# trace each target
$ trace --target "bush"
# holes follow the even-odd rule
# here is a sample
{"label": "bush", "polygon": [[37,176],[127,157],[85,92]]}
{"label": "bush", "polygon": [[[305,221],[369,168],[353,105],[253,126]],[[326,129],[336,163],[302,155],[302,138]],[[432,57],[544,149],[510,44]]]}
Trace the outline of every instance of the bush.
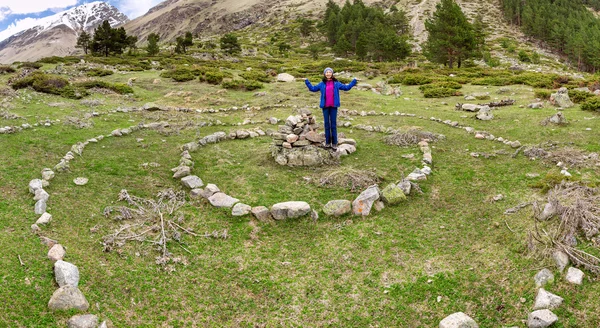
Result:
{"label": "bush", "polygon": [[437,87],[433,87],[435,88],[428,88],[422,91],[425,98],[440,98],[454,96],[461,96],[462,94],[461,92],[451,88]]}
{"label": "bush", "polygon": [[93,68],[95,69],[91,69],[86,72],[86,75],[92,77],[99,77],[111,75],[114,73],[112,70],[108,70],[99,68]]}
{"label": "bush", "polygon": [[549,90],[537,90],[534,92],[534,96],[537,98],[541,99],[546,100],[550,99],[551,95],[551,91]]}
{"label": "bush", "polygon": [[436,88],[444,88],[455,89],[457,90],[462,88],[462,85],[459,83],[451,81],[445,81],[441,82],[437,82],[432,84],[428,84],[419,86],[419,90],[423,91],[427,89]]}
{"label": "bush", "polygon": [[188,69],[174,69],[176,70],[172,70],[161,73],[160,76],[166,78],[170,78],[177,82],[183,82],[193,80],[195,79],[195,76],[193,72]]}
{"label": "bush", "polygon": [[18,68],[31,68],[38,69],[42,67],[43,65],[43,64],[35,62],[24,62],[19,65]]}
{"label": "bush", "polygon": [[408,74],[406,75],[405,75],[402,81],[402,84],[407,85],[419,85],[428,84],[432,82],[432,80],[430,77],[420,74]]}
{"label": "bush", "polygon": [[595,96],[595,97],[589,99],[583,103],[581,105],[581,109],[585,111],[600,111],[600,97]]}
{"label": "bush", "polygon": [[524,62],[531,62],[531,58],[529,56],[526,51],[522,50],[520,50],[518,54],[519,60],[519,61]]}
{"label": "bush", "polygon": [[569,90],[569,98],[575,103],[582,103],[592,98],[597,97],[593,94],[585,91],[575,90]]}
{"label": "bush", "polygon": [[104,81],[92,80],[94,81],[89,81],[77,83],[76,87],[84,88],[85,89],[98,88],[107,89],[115,92],[119,94],[129,94],[134,92],[132,88],[124,84],[112,84]]}
{"label": "bush", "polygon": [[16,81],[12,84],[12,88],[16,90],[21,88],[32,87],[35,91],[62,96],[68,98],[75,99],[79,99],[87,95],[87,92],[74,87],[70,84],[68,80],[60,76],[50,75],[38,71]]}
{"label": "bush", "polygon": [[12,67],[8,65],[0,65],[0,74],[14,73],[16,70]]}
{"label": "bush", "polygon": [[206,82],[210,84],[220,84],[223,80],[225,76],[226,75],[222,72],[218,71],[207,71],[204,75],[199,77],[200,82]]}
{"label": "bush", "polygon": [[471,84],[476,85],[481,85],[500,86],[504,86],[512,84],[510,80],[506,78],[500,77],[484,77],[482,78],[478,78],[472,81]]}
{"label": "bush", "polygon": [[250,91],[258,89],[263,88],[263,84],[259,82],[255,81],[254,81],[253,81],[231,80],[233,81],[226,81],[221,84],[222,87],[226,89],[243,90]]}
{"label": "bush", "polygon": [[247,71],[239,75],[246,80],[258,81],[267,83],[271,82],[271,76],[264,72],[254,71]]}

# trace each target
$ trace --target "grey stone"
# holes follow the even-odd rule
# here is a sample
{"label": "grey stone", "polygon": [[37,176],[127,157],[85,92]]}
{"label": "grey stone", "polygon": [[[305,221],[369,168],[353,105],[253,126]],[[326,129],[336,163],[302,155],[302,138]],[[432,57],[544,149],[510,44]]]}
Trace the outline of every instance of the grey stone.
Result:
{"label": "grey stone", "polygon": [[98,328],[108,328],[106,321],[103,321],[99,326]]}
{"label": "grey stone", "polygon": [[43,200],[46,202],[48,201],[50,195],[43,189],[37,189],[35,192],[34,200],[36,201]]}
{"label": "grey stone", "polygon": [[277,75],[277,81],[280,82],[291,82],[295,81],[295,77],[287,73],[281,73]]}
{"label": "grey stone", "polygon": [[183,178],[181,177],[189,176],[191,172],[191,168],[188,166],[180,166],[176,172],[174,173],[173,178],[178,179]]}
{"label": "grey stone", "polygon": [[201,197],[204,190],[201,188],[195,188],[190,191],[190,197],[195,198]]}
{"label": "grey stone", "polygon": [[53,179],[55,175],[55,173],[49,168],[44,168],[41,173],[43,179],[49,181]]}
{"label": "grey stone", "polygon": [[63,246],[59,244],[55,244],[49,251],[47,256],[50,260],[55,261],[63,260],[63,259],[66,254],[66,252]]}
{"label": "grey stone", "polygon": [[478,324],[471,318],[463,312],[458,312],[450,315],[443,319],[439,324],[439,328],[479,328]]}
{"label": "grey stone", "polygon": [[568,89],[564,87],[562,87],[556,92],[558,93],[551,94],[550,101],[554,106],[565,108],[569,108],[574,106],[574,104],[570,99],[568,93]]}
{"label": "grey stone", "polygon": [[41,231],[41,230],[37,224],[32,224],[31,227],[31,229],[33,233],[37,233],[37,232]]}
{"label": "grey stone", "polygon": [[568,123],[562,112],[558,112],[549,118],[548,121],[551,123],[559,125],[567,124]]}
{"label": "grey stone", "polygon": [[474,104],[462,104],[461,109],[465,111],[474,112],[478,112],[481,108],[481,106]]}
{"label": "grey stone", "polygon": [[46,212],[47,206],[46,201],[42,199],[40,199],[35,203],[35,207],[34,208],[35,214],[41,215]]}
{"label": "grey stone", "polygon": [[510,147],[515,148],[515,149],[520,147],[522,146],[520,142],[518,141],[512,141],[514,142],[510,142]]}
{"label": "grey stone", "polygon": [[264,206],[259,206],[251,208],[251,212],[256,219],[262,222],[267,222],[271,220],[272,218],[271,214],[268,208]]}
{"label": "grey stone", "polygon": [[216,185],[212,184],[208,184],[200,194],[202,197],[207,199],[215,194],[215,193],[220,192],[220,190]]}
{"label": "grey stone", "polygon": [[232,213],[233,216],[243,216],[248,214],[251,212],[252,208],[251,206],[241,203],[238,203],[233,206]]}
{"label": "grey stone", "polygon": [[81,311],[85,311],[89,308],[89,304],[82,292],[76,287],[69,285],[61,287],[54,292],[48,304],[49,309],[54,311],[57,310],[67,310],[76,309]]}
{"label": "grey stone", "polygon": [[394,205],[406,200],[406,196],[402,189],[395,184],[391,183],[393,184],[390,184],[382,190],[381,191],[381,197],[386,204]]}
{"label": "grey stone", "polygon": [[96,315],[90,314],[86,314],[84,315],[76,315],[70,318],[67,323],[67,327],[70,328],[97,328],[98,326],[98,318]]}
{"label": "grey stone", "polygon": [[402,190],[405,195],[409,195],[411,190],[411,186],[412,186],[410,182],[406,180],[404,180],[399,183],[398,182],[398,187]]}
{"label": "grey stone", "polygon": [[286,120],[286,125],[289,127],[294,127],[299,123],[302,121],[302,117],[299,115],[290,115]]}
{"label": "grey stone", "polygon": [[111,133],[111,136],[119,137],[123,135],[121,131],[122,130],[117,129],[115,131],[114,129]]}
{"label": "grey stone", "polygon": [[356,147],[354,145],[348,144],[342,144],[338,146],[338,150],[337,151],[343,155],[348,155],[355,152],[356,151]]}
{"label": "grey stone", "polygon": [[584,274],[581,270],[578,269],[573,267],[569,267],[567,274],[565,279],[572,284],[581,285],[583,280]]}
{"label": "grey stone", "polygon": [[204,186],[204,184],[202,180],[197,176],[193,175],[190,175],[185,177],[181,178],[181,181],[184,186],[191,189],[195,189]]}
{"label": "grey stone", "polygon": [[536,103],[532,103],[527,106],[528,108],[535,109],[542,109],[544,107],[542,102],[534,102]]}
{"label": "grey stone", "polygon": [[273,205],[270,210],[271,214],[275,220],[281,220],[289,218],[295,218],[303,216],[307,214],[311,211],[310,205],[308,203],[301,201],[289,201],[287,202],[278,203]]}
{"label": "grey stone", "polygon": [[74,184],[81,186],[86,185],[88,182],[89,181],[88,178],[80,177],[73,179]]}
{"label": "grey stone", "polygon": [[414,171],[409,174],[406,178],[407,180],[412,181],[426,180],[427,178],[425,174],[418,168],[417,167]]}
{"label": "grey stone", "polygon": [[561,273],[564,269],[569,263],[569,258],[567,254],[561,251],[556,251],[553,253],[553,257],[555,261],[557,268]]}
{"label": "grey stone", "polygon": [[563,302],[563,298],[549,292],[542,288],[540,288],[537,295],[535,300],[533,310],[548,309],[554,309],[560,306]]}
{"label": "grey stone", "polygon": [[494,115],[493,115],[489,106],[481,106],[479,111],[476,116],[477,119],[486,121],[491,120],[494,118]]}
{"label": "grey stone", "polygon": [[60,260],[57,260],[54,265],[55,280],[61,288],[62,287],[69,285],[74,287],[78,287],[79,277],[79,272],[77,267],[71,263]]}
{"label": "grey stone", "polygon": [[546,285],[546,284],[550,284],[554,282],[554,277],[553,273],[549,270],[545,268],[539,272],[535,275],[534,280],[537,288],[538,287],[542,287]]}
{"label": "grey stone", "polygon": [[323,213],[328,216],[333,216],[338,217],[350,213],[352,210],[352,203],[348,200],[330,200],[323,208]]}
{"label": "grey stone", "polygon": [[245,139],[249,137],[250,137],[250,133],[248,131],[244,130],[237,130],[235,133],[237,139]]}
{"label": "grey stone", "polygon": [[378,200],[373,204],[373,208],[378,212],[382,211],[385,207],[384,201]]}
{"label": "grey stone", "polygon": [[365,216],[369,215],[372,207],[375,201],[379,199],[380,195],[379,189],[377,185],[375,185],[368,188],[362,192],[352,203],[353,213],[356,215],[360,215]]}
{"label": "grey stone", "polygon": [[558,321],[558,317],[554,313],[547,309],[537,310],[529,314],[527,324],[529,328],[545,328],[550,326]]}
{"label": "grey stone", "polygon": [[44,212],[36,222],[36,224],[41,225],[48,224],[52,219],[52,215],[46,212]]}
{"label": "grey stone", "polygon": [[185,151],[189,151],[194,152],[198,150],[199,146],[200,145],[196,142],[190,142],[185,144],[180,148]]}
{"label": "grey stone", "polygon": [[31,194],[35,194],[35,191],[43,188],[43,183],[41,179],[34,179],[30,181],[28,187],[29,185],[29,191]]}
{"label": "grey stone", "polygon": [[239,199],[234,198],[222,192],[216,192],[216,193],[209,197],[208,199],[211,204],[212,205],[218,208],[231,208],[235,203],[239,202]]}

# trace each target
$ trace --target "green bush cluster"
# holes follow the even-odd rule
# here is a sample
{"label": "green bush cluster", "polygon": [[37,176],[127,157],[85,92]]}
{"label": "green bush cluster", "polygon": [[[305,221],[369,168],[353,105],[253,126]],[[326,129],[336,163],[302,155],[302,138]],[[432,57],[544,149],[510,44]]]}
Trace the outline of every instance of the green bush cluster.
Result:
{"label": "green bush cluster", "polygon": [[202,82],[206,82],[210,84],[214,84],[214,85],[222,83],[224,78],[226,77],[226,73],[219,71],[207,71],[204,75],[200,75],[198,79]]}
{"label": "green bush cluster", "polygon": [[32,87],[35,91],[45,93],[63,96],[64,98],[79,99],[89,94],[85,90],[72,86],[68,80],[62,77],[53,75],[46,74],[42,72],[37,71],[29,75],[16,81],[11,85],[13,89],[17,90],[23,88]]}
{"label": "green bush cluster", "polygon": [[540,89],[542,90],[535,90],[534,95],[537,98],[541,99],[546,100],[550,99],[551,95],[551,91],[550,90],[546,90]]}
{"label": "green bush cluster", "polygon": [[600,111],[600,97],[594,96],[595,97],[589,99],[583,103],[581,105],[581,109],[585,111]]}
{"label": "green bush cluster", "polygon": [[271,82],[272,77],[263,71],[256,71],[252,70],[254,71],[247,71],[239,75],[246,80],[249,80],[262,82],[267,83]]}
{"label": "green bush cluster", "polygon": [[42,67],[43,65],[43,64],[36,62],[24,62],[19,64],[18,68],[31,68],[38,69]]}
{"label": "green bush cluster", "polygon": [[434,87],[430,88],[426,88],[424,91],[423,89],[423,94],[425,98],[440,98],[454,96],[461,96],[462,94],[461,92],[451,88],[441,87]]}
{"label": "green bush cluster", "polygon": [[577,90],[569,90],[569,98],[575,103],[581,103],[585,102],[590,99],[596,97],[595,95],[589,92]]}
{"label": "green bush cluster", "polygon": [[226,81],[221,84],[222,87],[226,89],[243,90],[250,91],[263,88],[263,84],[257,81],[248,80],[248,81],[237,80],[233,80],[231,81]]}
{"label": "green bush cluster", "polygon": [[99,68],[95,68],[88,70],[86,73],[87,76],[94,77],[99,77],[111,75],[114,73],[112,70],[103,69]]}
{"label": "green bush cluster", "polygon": [[436,88],[444,88],[455,89],[457,90],[462,88],[462,86],[460,83],[452,81],[443,81],[434,83],[431,84],[427,84],[419,86],[419,90],[424,91],[427,89]]}
{"label": "green bush cluster", "polygon": [[123,84],[116,83],[114,84],[102,81],[94,80],[88,81],[78,83],[74,86],[86,89],[97,88],[101,88],[110,90],[115,92],[119,94],[129,94],[134,93],[133,89],[127,85]]}
{"label": "green bush cluster", "polygon": [[422,74],[407,74],[402,78],[401,83],[405,85],[422,85],[431,83],[434,80],[430,77]]}
{"label": "green bush cluster", "polygon": [[0,65],[0,74],[14,73],[16,70],[12,67],[8,65]]}

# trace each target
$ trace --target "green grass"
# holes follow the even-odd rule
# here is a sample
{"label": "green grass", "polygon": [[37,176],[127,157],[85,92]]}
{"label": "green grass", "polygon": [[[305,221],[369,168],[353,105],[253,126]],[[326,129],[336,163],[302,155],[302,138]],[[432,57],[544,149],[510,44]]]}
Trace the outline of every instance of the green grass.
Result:
{"label": "green grass", "polygon": [[[247,204],[269,206],[281,201],[306,200],[321,216],[315,223],[309,217],[272,223],[251,222],[251,217],[231,217],[229,210],[212,208],[205,200],[192,200],[181,209],[185,225],[200,234],[227,229],[230,239],[216,239],[183,235],[182,244],[191,254],[174,242],[167,245],[174,256],[184,258],[186,264],[174,264],[172,273],[154,263],[160,253],[149,243],[127,243],[120,252],[103,252],[102,237],[114,231],[120,223],[102,215],[104,207],[125,205],[116,198],[122,188],[135,196],[151,198],[165,188],[183,189],[169,171],[179,163],[181,145],[215,132],[257,127],[236,125],[250,118],[265,130],[278,128],[265,122],[273,116],[283,120],[296,112],[293,108],[318,105],[319,94],[308,92],[303,83],[264,83],[265,97],[256,97],[252,91],[228,90],[196,80],[178,83],[159,76],[160,71],[142,71],[98,77],[99,82],[122,83],[135,76],[134,95],[92,94],[105,104],[91,108],[73,100],[23,89],[8,111],[22,116],[24,120],[1,120],[0,126],[60,119],[61,123],[0,136],[3,159],[0,163],[0,223],[2,256],[0,284],[9,302],[1,303],[0,325],[32,327],[63,326],[75,312],[50,313],[46,305],[56,287],[46,248],[28,228],[37,219],[27,185],[45,167],[53,167],[73,144],[119,128],[162,120],[188,128],[163,131],[142,130],[123,137],[110,137],[86,147],[82,156],[70,161],[71,172],[58,174],[46,190],[51,194],[48,210],[55,218],[41,233],[67,247],[66,260],[80,267],[80,288],[92,306],[88,311],[120,327],[257,326],[406,327],[436,326],[448,314],[461,311],[473,317],[482,327],[519,326],[531,311],[535,295],[533,276],[543,267],[553,268],[552,261],[531,255],[526,249],[527,231],[533,228],[530,207],[508,217],[504,210],[540,195],[526,174],[532,172],[545,176],[555,165],[510,155],[515,151],[502,143],[476,139],[462,130],[428,120],[430,116],[447,119],[531,146],[551,140],[585,151],[600,151],[595,131],[600,127],[595,113],[581,111],[579,106],[563,111],[570,124],[564,127],[542,126],[538,123],[556,112],[552,107],[536,110],[518,107],[534,100],[534,88],[523,85],[509,86],[517,105],[495,109],[493,121],[474,120],[473,114],[454,110],[454,104],[465,100],[461,97],[425,99],[417,86],[400,86],[403,93],[398,99],[355,90],[341,94],[343,109],[362,111],[414,113],[418,116],[350,116],[351,127],[338,129],[358,142],[358,152],[343,158],[340,165],[375,172],[386,186],[421,166],[418,147],[392,147],[383,142],[384,134],[354,129],[359,124],[407,129],[413,127],[446,135],[446,139],[432,143],[434,164],[431,178],[419,184],[424,193],[410,196],[408,201],[364,217],[328,218],[321,211],[322,206],[332,199],[354,199],[358,193],[342,188],[318,186],[318,180],[325,168],[291,168],[278,166],[269,156],[270,137],[227,141],[208,145],[191,154],[195,163],[192,172]],[[560,318],[557,327],[598,326],[598,286],[586,280],[583,287],[571,287],[558,276],[550,291],[566,299],[556,312]],[[193,109],[241,107],[246,104],[262,109],[211,113],[153,112],[111,113],[115,108],[139,107],[148,102]],[[80,117],[95,110],[92,127],[80,129],[62,123],[67,116]],[[493,102],[499,87],[464,84],[462,93],[490,92]],[[597,167],[570,170],[575,176],[596,182]],[[508,153],[491,159],[470,157],[471,152],[492,153],[501,149]],[[239,77],[245,64],[260,65],[260,60],[249,60],[228,72]],[[77,186],[71,181],[78,176],[90,178],[87,186]],[[219,120],[227,125],[198,127],[199,123]],[[490,202],[491,195],[504,194],[503,201]],[[160,167],[141,167],[147,162],[157,162]],[[313,110],[319,123],[323,121],[319,109]],[[382,74],[368,84],[390,78]],[[413,153],[414,160],[400,156]],[[50,103],[65,103],[51,108]]]}

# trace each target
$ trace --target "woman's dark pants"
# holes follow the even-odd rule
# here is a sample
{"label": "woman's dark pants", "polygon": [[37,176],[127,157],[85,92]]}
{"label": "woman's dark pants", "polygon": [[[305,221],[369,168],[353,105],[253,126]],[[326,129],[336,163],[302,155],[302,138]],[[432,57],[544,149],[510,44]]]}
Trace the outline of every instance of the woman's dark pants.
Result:
{"label": "woman's dark pants", "polygon": [[337,130],[337,107],[324,107],[323,110],[325,135],[326,139],[326,144],[338,145]]}

